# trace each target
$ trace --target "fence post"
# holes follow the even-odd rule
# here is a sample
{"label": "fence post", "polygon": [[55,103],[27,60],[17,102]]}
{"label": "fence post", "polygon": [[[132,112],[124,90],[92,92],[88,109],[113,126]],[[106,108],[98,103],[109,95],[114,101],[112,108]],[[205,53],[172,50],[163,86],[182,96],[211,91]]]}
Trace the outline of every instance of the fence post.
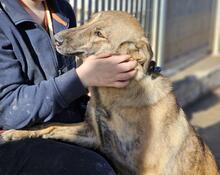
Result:
{"label": "fence post", "polygon": [[77,0],[74,0],[74,3],[72,2],[73,0],[71,2],[72,5],[74,5],[74,11],[77,18],[78,9],[77,8]]}
{"label": "fence post", "polygon": [[157,56],[157,41],[158,25],[158,21],[159,15],[158,13],[159,9],[158,11],[159,7],[159,0],[155,0],[153,1],[152,12],[152,20],[150,34],[151,32],[151,44],[154,55],[154,58],[158,57]]}
{"label": "fence post", "polygon": [[220,1],[218,0],[217,0],[214,2],[215,6],[215,11],[214,18],[215,16],[214,27],[213,43],[212,51],[212,54],[215,55],[219,55],[220,53]]}
{"label": "fence post", "polygon": [[165,40],[166,24],[166,20],[167,4],[167,0],[154,0],[153,2],[153,6],[151,30],[151,41],[152,49],[154,53],[154,60],[155,58],[158,66],[162,66],[164,61],[164,50]]}
{"label": "fence post", "polygon": [[165,42],[166,26],[166,18],[167,14],[166,16],[167,10],[167,0],[160,0],[159,17],[158,35],[157,46],[157,65],[162,66],[164,62],[164,56],[165,58],[164,51]]}

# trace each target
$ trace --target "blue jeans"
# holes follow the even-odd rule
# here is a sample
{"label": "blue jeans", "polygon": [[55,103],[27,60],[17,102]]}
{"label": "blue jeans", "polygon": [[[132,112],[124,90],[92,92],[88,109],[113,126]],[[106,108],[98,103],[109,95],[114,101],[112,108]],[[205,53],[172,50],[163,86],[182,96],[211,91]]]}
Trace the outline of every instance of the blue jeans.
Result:
{"label": "blue jeans", "polygon": [[95,152],[78,146],[66,143],[56,141],[52,140],[34,139],[28,139],[20,141],[11,142],[0,145],[0,175],[116,175],[112,168],[105,159]]}

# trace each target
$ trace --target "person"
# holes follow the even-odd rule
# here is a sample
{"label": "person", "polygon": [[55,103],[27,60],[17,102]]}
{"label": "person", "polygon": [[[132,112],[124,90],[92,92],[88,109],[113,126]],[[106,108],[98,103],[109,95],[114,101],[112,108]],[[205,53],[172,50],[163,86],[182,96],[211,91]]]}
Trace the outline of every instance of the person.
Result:
{"label": "person", "polygon": [[[110,53],[104,53],[97,55],[92,55],[80,66],[76,68],[76,62],[72,56],[64,56],[55,51],[53,44],[53,35],[62,30],[76,26],[76,21],[74,13],[70,5],[64,0],[4,0],[0,0],[0,127],[2,130],[13,129],[19,129],[49,122],[58,122],[71,123],[83,121],[86,104],[88,100],[87,91],[87,87],[92,86],[102,86],[122,88],[128,85],[130,80],[135,74],[136,61],[129,61],[130,55],[113,55]],[[94,151],[86,149],[76,145],[54,140],[32,139],[28,139],[19,141],[6,143],[0,145],[0,174],[9,175],[41,174],[42,175],[68,175],[72,174],[89,175],[115,175],[114,171],[106,159]]]}

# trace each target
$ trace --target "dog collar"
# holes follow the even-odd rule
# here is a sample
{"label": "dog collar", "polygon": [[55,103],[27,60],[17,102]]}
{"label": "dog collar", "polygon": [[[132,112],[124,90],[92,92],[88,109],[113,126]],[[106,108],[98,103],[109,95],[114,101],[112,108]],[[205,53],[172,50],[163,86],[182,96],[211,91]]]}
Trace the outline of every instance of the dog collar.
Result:
{"label": "dog collar", "polygon": [[153,73],[159,74],[161,71],[161,67],[160,66],[156,66],[156,62],[154,61],[152,61],[149,63],[148,72],[150,75]]}

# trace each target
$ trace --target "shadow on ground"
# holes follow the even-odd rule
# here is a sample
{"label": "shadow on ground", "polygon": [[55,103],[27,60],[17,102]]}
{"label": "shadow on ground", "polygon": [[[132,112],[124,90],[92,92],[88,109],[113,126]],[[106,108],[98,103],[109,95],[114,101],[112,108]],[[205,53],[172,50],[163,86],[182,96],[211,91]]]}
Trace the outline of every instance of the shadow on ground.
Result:
{"label": "shadow on ground", "polygon": [[[210,122],[213,118],[213,116],[216,118],[220,117],[220,112],[219,114],[220,109],[215,107],[218,106],[217,107],[220,105],[220,91],[218,88],[218,90],[214,92],[214,91],[209,93],[196,101],[195,103],[191,104],[184,108],[184,110],[190,122],[196,115],[197,119],[201,117],[203,121],[204,119],[204,113],[202,117],[200,112],[205,112],[205,119],[206,123]],[[198,127],[196,128],[198,132],[210,148],[214,154],[218,162],[220,168],[220,124],[219,119],[212,123],[214,124],[209,125],[206,127]]]}
{"label": "shadow on ground", "polygon": [[[191,120],[194,113],[207,110],[211,107],[218,103],[220,103],[220,97],[215,94],[216,93],[210,92],[209,93],[200,98],[194,102],[190,104],[185,107],[184,106],[184,110],[186,114],[189,121]],[[220,113],[219,116],[220,118]],[[209,100],[206,100],[207,99]]]}

